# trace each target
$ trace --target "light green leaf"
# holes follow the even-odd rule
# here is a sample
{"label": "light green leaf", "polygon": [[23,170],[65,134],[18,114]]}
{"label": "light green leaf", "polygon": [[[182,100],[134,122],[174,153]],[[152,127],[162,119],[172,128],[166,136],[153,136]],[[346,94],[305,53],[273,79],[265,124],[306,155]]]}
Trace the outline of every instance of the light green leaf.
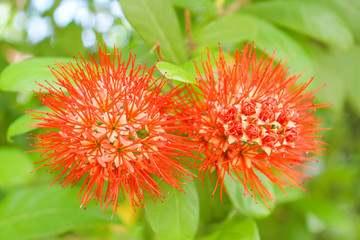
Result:
{"label": "light green leaf", "polygon": [[294,201],[304,196],[305,195],[305,191],[301,190],[302,189],[296,188],[284,187],[284,191],[286,192],[287,196],[285,195],[279,187],[275,186],[274,185],[274,190],[276,197],[276,204],[286,203]]}
{"label": "light green leaf", "polygon": [[[54,186],[49,189],[45,186],[17,191],[5,198],[0,205],[0,239],[31,239],[50,238],[78,228],[101,224],[106,224],[111,222],[111,217],[107,216],[103,218],[103,212],[100,207],[94,205],[85,210],[79,208],[79,200],[76,200],[78,189],[61,189],[60,187]],[[112,223],[118,223],[119,221],[115,216]]]}
{"label": "light green leaf", "polygon": [[[13,123],[11,123],[7,130],[7,140],[10,142],[12,142],[11,138],[14,136],[20,135],[31,131],[31,130],[35,129],[35,128],[29,125],[25,125],[25,124],[38,122],[38,120],[34,120],[33,118],[34,117],[27,114],[25,114],[20,117],[16,119]],[[40,111],[49,111],[51,110],[47,107],[43,106],[33,110]]]}
{"label": "light green leaf", "polygon": [[16,185],[20,185],[26,183],[32,179],[31,171],[33,170],[33,166],[29,157],[21,150],[16,148],[10,147],[1,147],[0,150],[0,188],[8,188]]}
{"label": "light green leaf", "polygon": [[309,55],[304,48],[303,48],[294,40],[287,34],[281,30],[277,28],[271,24],[261,19],[251,15],[245,15],[257,26],[259,34],[254,37],[255,45],[262,50],[266,50],[267,54],[271,55],[273,51],[276,51],[275,59],[278,61],[284,61],[288,58],[288,65],[291,71],[293,71],[297,74],[301,73],[305,69],[307,70],[303,76],[307,81],[313,74],[313,68],[312,61]]}
{"label": "light green leaf", "polygon": [[260,235],[255,221],[250,218],[237,214],[227,220],[221,225],[217,231],[208,236],[202,238],[199,240],[232,240],[236,239],[247,240],[260,240]]}
{"label": "light green leaf", "polygon": [[175,80],[182,82],[192,83],[196,83],[195,77],[183,69],[173,64],[166,62],[158,62],[156,66],[161,73],[164,74],[165,74],[166,78],[172,79]]}
{"label": "light green leaf", "polygon": [[[246,197],[244,194],[244,187],[239,181],[235,182],[229,175],[226,175],[224,180],[225,186],[229,194],[231,200],[235,207],[243,214],[247,216],[258,218],[265,217],[270,214],[274,207],[272,203],[269,200],[268,203],[271,209],[267,206],[258,194],[256,196],[257,202],[256,204],[255,199],[248,194]],[[263,177],[262,182],[271,193],[274,193],[273,186],[267,178]]]}
{"label": "light green leaf", "polygon": [[187,9],[196,8],[207,8],[211,10],[215,11],[215,7],[212,1],[210,0],[199,0],[195,1],[191,0],[169,0],[171,1],[173,5],[183,8]]}
{"label": "light green leaf", "polygon": [[[360,42],[360,30],[359,26],[360,18],[360,1],[356,0],[331,0],[332,3],[335,9],[336,10],[340,13],[343,18],[347,20],[348,23],[354,34],[357,41]],[[328,5],[328,1],[325,0],[325,1]]]}
{"label": "light green leaf", "polygon": [[360,84],[359,79],[360,69],[358,60],[360,56],[360,46],[355,46],[348,51],[342,51],[338,49],[332,49],[322,48],[315,44],[310,48],[313,56],[316,75],[316,77],[309,87],[309,90],[313,90],[317,89],[325,83],[328,84],[327,85],[315,93],[317,102],[321,103],[331,103],[334,105],[328,110],[340,112],[343,108],[347,97],[350,101],[350,103],[359,114],[360,112],[360,103],[359,98]]}
{"label": "light green leaf", "polygon": [[119,0],[123,11],[127,19],[132,26],[147,44],[151,47],[155,46],[157,40],[160,45],[161,52],[166,60],[178,64],[183,63],[187,57],[187,52],[183,35],[181,34],[180,27],[174,8],[169,1],[165,0]]}
{"label": "light green leaf", "polygon": [[264,2],[251,4],[246,7],[242,8],[242,12],[254,14],[278,25],[303,34],[328,44],[336,46],[343,49],[348,49],[353,44],[354,40],[353,36],[346,23],[338,16],[336,12],[326,5],[313,2],[291,1],[274,1],[270,2]]}
{"label": "light green leaf", "polygon": [[149,197],[147,197],[146,210],[146,216],[153,230],[161,240],[186,240],[193,239],[197,231],[199,216],[199,201],[194,183],[187,183],[183,188],[186,194],[178,190],[168,186],[162,182],[160,186],[165,189],[169,193],[163,201],[163,203],[157,201],[156,203]]}
{"label": "light green leaf", "polygon": [[198,43],[204,45],[215,45],[219,43],[224,44],[241,42],[241,41],[253,39],[258,33],[258,29],[256,25],[252,21],[252,19],[246,16],[236,15],[228,15],[227,17],[221,18],[210,24],[200,29],[194,35],[194,40]]}
{"label": "light green leaf", "polygon": [[245,14],[236,14],[227,16],[208,25],[195,34],[195,40],[197,40],[199,44],[206,45],[208,44],[213,45],[231,43],[239,43],[245,40],[248,41],[255,41],[255,44],[259,49],[264,50],[270,55],[276,50],[275,60],[284,60],[288,58],[288,64],[291,69],[297,73],[302,72],[305,68],[309,69],[306,72],[306,77],[312,76],[313,70],[311,59],[304,49],[295,41],[285,33],[271,24],[253,15]]}
{"label": "light green leaf", "polygon": [[74,59],[70,58],[61,58],[39,57],[34,58],[30,58],[10,65],[4,69],[0,76],[0,90],[9,91],[19,92],[24,91],[37,91],[41,88],[35,82],[46,85],[45,80],[49,82],[56,80],[49,68],[54,66],[55,61],[61,63],[67,63],[71,61],[74,62]]}

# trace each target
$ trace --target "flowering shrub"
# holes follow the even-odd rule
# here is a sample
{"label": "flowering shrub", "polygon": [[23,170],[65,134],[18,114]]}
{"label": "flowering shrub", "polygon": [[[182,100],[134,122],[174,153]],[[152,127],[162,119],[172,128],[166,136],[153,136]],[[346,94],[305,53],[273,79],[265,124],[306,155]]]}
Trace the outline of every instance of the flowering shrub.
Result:
{"label": "flowering shrub", "polygon": [[360,69],[356,65],[360,56],[359,8],[353,0],[286,1],[282,0],[214,0],[190,1],[186,0],[18,1],[6,0],[0,3],[0,92],[0,127],[4,130],[0,136],[0,239],[118,239],[189,240],[242,239],[261,240],[284,239],[290,240],[305,239],[351,240],[358,238],[359,220],[359,174],[357,160],[359,156],[359,103],[358,98]]}
{"label": "flowering shrub", "polygon": [[267,59],[263,53],[258,61],[253,45],[246,45],[242,51],[237,51],[227,60],[220,45],[218,60],[215,59],[216,71],[212,68],[211,53],[207,51],[208,61],[201,61],[203,75],[196,64],[196,84],[187,84],[182,88],[176,88],[165,94],[159,93],[167,81],[163,76],[157,79],[153,79],[154,67],[149,69],[145,66],[134,67],[134,59],[130,52],[129,60],[124,61],[116,48],[112,56],[99,50],[99,64],[90,54],[91,64],[82,59],[74,64],[57,64],[58,70],[51,69],[57,81],[45,85],[39,84],[46,92],[39,91],[37,96],[50,111],[33,111],[29,113],[38,121],[31,126],[49,130],[44,134],[34,135],[36,150],[44,157],[42,167],[49,167],[52,171],[61,171],[55,181],[62,177],[61,183],[64,187],[76,184],[85,177],[80,193],[84,207],[94,197],[106,211],[110,202],[116,211],[120,190],[133,206],[143,206],[145,201],[144,192],[148,193],[152,199],[165,197],[155,178],[180,190],[182,181],[192,174],[184,168],[184,158],[191,158],[193,149],[197,155],[195,163],[199,170],[199,177],[203,179],[208,172],[216,171],[216,189],[219,183],[223,191],[225,174],[236,177],[244,187],[244,195],[253,195],[256,202],[256,191],[266,204],[266,198],[272,202],[275,196],[263,185],[259,172],[284,191],[283,186],[303,188],[299,183],[307,176],[297,168],[306,167],[305,162],[313,160],[309,153],[321,154],[323,142],[317,140],[320,122],[314,116],[314,110],[329,104],[313,104],[313,92],[304,92],[311,80],[304,84],[296,85],[299,76],[288,75],[284,64],[274,62],[274,56]]}
{"label": "flowering shrub", "polygon": [[42,166],[50,167],[51,172],[61,170],[59,177],[55,181],[64,176],[60,183],[64,186],[77,184],[81,178],[86,178],[80,191],[82,198],[81,205],[85,206],[94,197],[106,210],[110,202],[116,208],[120,192],[129,196],[132,205],[143,206],[144,202],[144,191],[157,198],[164,197],[153,176],[155,176],[174,187],[181,190],[180,179],[185,178],[191,174],[181,166],[182,157],[189,157],[190,153],[183,136],[172,134],[178,128],[187,128],[187,124],[174,124],[177,120],[172,118],[166,110],[172,106],[163,107],[164,102],[176,101],[173,96],[176,90],[161,96],[159,92],[166,82],[165,78],[153,79],[154,67],[149,69],[145,66],[134,67],[134,58],[131,53],[128,60],[121,60],[121,56],[116,48],[113,53],[113,58],[106,52],[99,51],[100,56],[98,64],[92,55],[92,60],[89,64],[83,59],[75,64],[57,64],[58,70],[51,69],[57,80],[54,84],[40,85],[47,93],[38,92],[38,97],[44,105],[50,108],[50,112],[38,111],[29,112],[39,121],[31,125],[38,128],[48,129],[47,133],[33,136],[35,140],[34,146],[44,157]]}
{"label": "flowering shrub", "polygon": [[189,98],[178,112],[179,119],[183,114],[193,116],[189,121],[191,128],[187,129],[188,134],[198,142],[198,154],[203,153],[205,157],[199,157],[202,163],[198,164],[201,178],[205,178],[206,172],[216,171],[217,177],[216,187],[220,184],[223,191],[225,174],[234,175],[244,187],[245,195],[258,192],[263,199],[273,200],[274,196],[266,189],[257,173],[261,173],[283,190],[283,186],[294,186],[302,188],[299,183],[307,176],[299,169],[307,166],[303,164],[308,161],[313,161],[313,157],[306,156],[310,153],[321,154],[324,143],[318,140],[322,137],[315,134],[320,131],[320,121],[313,116],[316,109],[329,106],[329,104],[316,104],[312,102],[314,92],[305,92],[306,87],[311,83],[312,79],[304,84],[295,85],[300,76],[288,74],[285,64],[274,60],[275,54],[267,59],[264,52],[258,60],[254,45],[245,45],[244,50],[235,52],[233,57],[227,60],[220,46],[219,55],[214,69],[211,62],[213,55],[208,51],[206,61],[201,61],[200,69],[196,64],[197,77],[195,87],[188,84]]}

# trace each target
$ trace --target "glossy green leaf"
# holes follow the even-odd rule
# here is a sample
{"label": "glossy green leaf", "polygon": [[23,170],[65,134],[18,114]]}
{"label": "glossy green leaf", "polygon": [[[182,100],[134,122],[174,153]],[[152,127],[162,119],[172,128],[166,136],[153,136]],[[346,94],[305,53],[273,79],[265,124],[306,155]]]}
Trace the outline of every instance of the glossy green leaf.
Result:
{"label": "glossy green leaf", "polygon": [[0,90],[9,91],[19,92],[24,91],[30,91],[39,90],[40,88],[37,83],[41,84],[45,84],[45,81],[51,82],[56,80],[51,71],[48,67],[54,67],[55,61],[61,63],[67,63],[71,61],[74,62],[73,58],[61,58],[39,57],[34,58],[30,58],[13,64],[4,69],[0,76]]}
{"label": "glossy green leaf", "polygon": [[186,193],[186,194],[178,190],[168,186],[162,182],[160,186],[164,188],[168,193],[162,204],[159,200],[155,203],[150,197],[147,197],[146,208],[146,216],[153,230],[161,240],[186,240],[193,239],[197,231],[199,216],[199,201],[194,183],[188,183],[182,187]]}
{"label": "glossy green leaf", "polygon": [[[10,143],[12,140],[10,139],[14,136],[20,135],[31,131],[35,128],[28,125],[26,124],[30,123],[34,123],[39,121],[34,119],[33,120],[33,116],[26,114],[25,114],[20,117],[16,119],[13,123],[11,123],[7,130],[7,139]],[[40,111],[45,111],[49,110],[49,108],[44,106],[43,106],[33,110]]]}
{"label": "glossy green leaf", "polygon": [[166,0],[154,0],[150,1],[146,0],[119,0],[123,11],[127,19],[132,26],[147,44],[151,47],[155,46],[157,41],[160,45],[161,52],[165,59],[166,60],[177,64],[181,64],[186,60],[187,54],[184,38],[180,30],[180,26],[174,9],[170,2]]}
{"label": "glossy green leaf", "polygon": [[58,186],[54,186],[49,189],[45,186],[17,191],[5,198],[0,205],[0,239],[35,239],[46,238],[48,239],[78,228],[101,224],[116,223],[120,221],[115,217],[111,222],[111,216],[107,216],[103,218],[103,212],[99,206],[93,205],[86,210],[79,208],[80,201],[76,199],[78,189],[62,189]]}
{"label": "glossy green leaf", "polygon": [[[224,183],[227,190],[229,194],[231,200],[235,207],[243,214],[252,217],[259,218],[269,216],[272,210],[273,210],[274,206],[269,200],[268,203],[271,208],[267,206],[258,194],[256,195],[257,203],[252,196],[248,195],[244,196],[244,187],[239,181],[235,182],[229,175],[226,175]],[[274,192],[272,184],[265,178],[262,178],[261,180],[268,190],[273,193]]]}
{"label": "glossy green leaf", "polygon": [[29,156],[25,154],[22,150],[16,148],[10,147],[1,147],[0,150],[0,188],[6,188],[26,183],[33,178],[30,172],[34,169]]}
{"label": "glossy green leaf", "polygon": [[247,240],[260,240],[260,237],[256,222],[250,218],[237,214],[236,214],[225,221],[215,232],[208,236],[202,238],[199,240],[232,240],[236,239]]}
{"label": "glossy green leaf", "polygon": [[351,32],[344,20],[339,17],[335,11],[334,11],[327,5],[314,2],[290,1],[274,1],[270,2],[264,2],[252,4],[245,7],[242,11],[247,13],[251,13],[274,23],[278,25],[303,34],[328,44],[336,46],[343,49],[347,49],[352,45],[354,40]]}
{"label": "glossy green leaf", "polygon": [[172,79],[175,80],[182,82],[190,83],[194,83],[196,82],[195,77],[183,69],[173,64],[166,62],[158,62],[156,66],[161,73],[164,74],[165,74],[166,78]]}
{"label": "glossy green leaf", "polygon": [[223,18],[221,18],[203,28],[199,29],[194,35],[194,40],[198,43],[204,45],[215,45],[219,43],[224,44],[241,42],[241,41],[253,39],[258,34],[258,29],[251,19],[246,16],[236,15],[230,15]]}

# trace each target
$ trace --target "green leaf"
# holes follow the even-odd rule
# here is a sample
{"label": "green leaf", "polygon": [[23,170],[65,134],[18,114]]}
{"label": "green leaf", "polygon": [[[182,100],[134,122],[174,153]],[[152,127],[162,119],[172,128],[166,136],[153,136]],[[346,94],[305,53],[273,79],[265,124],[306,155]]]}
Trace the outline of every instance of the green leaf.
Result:
{"label": "green leaf", "polygon": [[193,239],[197,231],[199,216],[199,201],[194,183],[187,183],[183,188],[186,194],[161,182],[160,186],[165,189],[169,193],[163,201],[163,203],[157,201],[156,203],[147,195],[146,212],[147,218],[153,230],[161,240],[184,240]]}
{"label": "green leaf", "polygon": [[208,11],[212,12],[216,12],[215,6],[211,0],[199,0],[195,1],[191,0],[169,0],[171,1],[173,5],[186,9],[200,8],[204,8]]}
{"label": "green leaf", "polygon": [[277,28],[271,24],[257,17],[250,15],[245,15],[257,26],[259,34],[255,36],[252,40],[254,40],[257,47],[263,50],[266,50],[267,54],[271,55],[273,51],[276,51],[275,59],[278,61],[288,59],[288,65],[292,71],[298,74],[302,72],[305,69],[307,69],[303,76],[307,81],[313,74],[313,68],[312,61],[309,55],[304,48],[303,48],[294,40],[287,34],[281,30]]}
{"label": "green leaf", "polygon": [[276,198],[276,204],[286,203],[294,201],[304,196],[305,191],[302,190],[297,188],[284,187],[284,191],[286,192],[287,196],[285,195],[279,187],[275,186],[274,187],[274,191]]}
{"label": "green leaf", "polygon": [[157,66],[158,70],[168,78],[182,82],[192,83],[196,83],[195,77],[183,69],[173,64],[166,62],[158,62],[156,66]]}
{"label": "green leaf", "polygon": [[315,90],[325,83],[328,84],[327,85],[315,93],[317,102],[322,103],[330,102],[334,105],[328,109],[331,111],[336,111],[339,115],[344,106],[346,99],[350,100],[350,103],[359,114],[360,112],[360,103],[359,98],[360,84],[359,80],[360,70],[358,62],[360,55],[360,46],[355,46],[348,51],[342,51],[338,49],[332,49],[322,48],[315,44],[310,48],[313,56],[316,76],[314,80],[309,86],[309,90]]}
{"label": "green leaf", "polygon": [[[247,216],[258,218],[269,216],[274,207],[272,203],[268,201],[269,206],[271,206],[271,209],[267,206],[258,194],[256,196],[257,202],[256,204],[255,199],[248,194],[246,197],[244,194],[244,189],[243,185],[239,181],[235,182],[229,175],[226,175],[224,181],[225,186],[229,194],[231,200],[235,207],[243,214]],[[273,186],[267,178],[263,177],[262,182],[271,193],[274,193]]]}
{"label": "green leaf", "polygon": [[232,205],[228,197],[224,192],[221,200],[220,189],[218,189],[213,196],[213,192],[215,188],[216,182],[216,172],[211,173],[212,181],[206,176],[204,179],[203,187],[200,180],[194,180],[198,192],[200,203],[200,219],[205,223],[221,222],[227,217],[229,213],[232,208]]}
{"label": "green leaf", "polygon": [[314,2],[290,1],[276,1],[272,2],[263,2],[249,5],[246,7],[242,8],[242,12],[251,13],[274,23],[278,25],[303,34],[328,44],[336,46],[343,49],[348,49],[354,42],[353,36],[346,23],[331,8],[324,4],[319,4]]}
{"label": "green leaf", "polygon": [[30,157],[26,155],[22,150],[16,148],[10,147],[1,147],[0,150],[0,188],[8,188],[13,186],[18,185],[24,184],[28,182],[32,179],[31,171],[33,170],[33,166],[31,162]]}
{"label": "green leaf", "polygon": [[67,63],[71,61],[74,62],[73,58],[59,58],[39,57],[34,58],[30,58],[10,65],[4,69],[0,76],[0,90],[9,91],[19,92],[26,91],[37,91],[41,88],[35,83],[46,84],[45,79],[49,82],[56,80],[49,68],[54,66],[55,61],[61,63]]}
{"label": "green leaf", "polygon": [[[31,131],[35,129],[35,128],[29,125],[25,125],[25,124],[38,122],[39,121],[32,118],[34,117],[27,114],[25,114],[20,117],[16,119],[13,123],[11,123],[7,130],[7,140],[10,142],[12,142],[11,138],[14,136],[20,135]],[[33,110],[40,111],[49,111],[51,110],[47,107],[43,106],[40,107]]]}
{"label": "green leaf", "polygon": [[[79,208],[79,200],[76,200],[78,189],[68,189],[64,190],[59,187],[54,186],[49,189],[44,186],[34,188],[21,190],[13,193],[5,198],[0,205],[0,239],[30,239],[51,238],[75,229],[101,224],[106,224],[111,222],[111,217],[107,216],[103,218],[103,212],[100,207],[94,205],[85,210]],[[116,217],[112,223],[118,223],[119,221]]]}
{"label": "green leaf", "polygon": [[123,11],[127,19],[132,26],[147,44],[151,47],[155,46],[156,42],[159,42],[161,52],[166,60],[178,64],[183,63],[187,57],[187,51],[185,47],[185,42],[180,30],[180,26],[174,9],[170,2],[166,0],[119,0]]}
{"label": "green leaf", "polygon": [[340,237],[342,236],[346,236],[353,231],[354,224],[351,222],[351,218],[349,218],[343,208],[336,205],[325,199],[307,198],[292,203],[291,207],[297,212],[305,217],[308,229],[314,233],[318,233],[328,229],[329,233],[340,238],[337,239],[353,239],[351,238]]}
{"label": "green leaf", "polygon": [[202,238],[199,240],[232,240],[236,239],[247,240],[260,240],[259,232],[255,221],[250,218],[240,215],[236,214],[230,218],[221,225],[217,231],[208,236]]}
{"label": "green leaf", "polygon": [[246,16],[236,15],[228,15],[227,17],[221,18],[214,22],[200,29],[194,35],[194,40],[198,43],[204,45],[215,45],[219,43],[223,44],[236,43],[246,40],[250,40],[254,38],[258,33],[258,29],[256,25],[252,21],[252,19]]}
{"label": "green leaf", "polygon": [[[354,34],[357,41],[360,42],[360,30],[359,26],[360,18],[360,2],[357,0],[332,0],[330,1],[334,7],[340,14],[346,20]],[[329,4],[329,0],[322,0],[327,4]]]}
{"label": "green leaf", "polygon": [[275,60],[286,60],[289,56],[288,64],[295,72],[300,73],[306,68],[308,68],[306,74],[311,76],[313,69],[311,59],[304,49],[295,41],[285,33],[271,24],[255,16],[247,14],[237,14],[235,15],[230,15],[206,26],[195,34],[195,40],[197,40],[199,44],[207,45],[208,44],[213,45],[231,43],[239,43],[245,40],[248,41],[255,41],[255,45],[262,50],[266,50],[267,54],[272,54],[272,52],[276,50]]}

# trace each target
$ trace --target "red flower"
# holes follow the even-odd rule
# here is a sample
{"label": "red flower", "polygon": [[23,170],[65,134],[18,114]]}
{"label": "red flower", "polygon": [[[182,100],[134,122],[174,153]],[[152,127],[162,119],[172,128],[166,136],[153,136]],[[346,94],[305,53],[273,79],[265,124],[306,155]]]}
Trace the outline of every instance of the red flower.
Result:
{"label": "red flower", "polygon": [[[274,57],[266,58],[264,52],[258,60],[253,45],[245,45],[245,49],[240,52],[236,51],[232,58],[226,59],[220,46],[219,56],[214,71],[211,61],[212,56],[207,52],[208,59],[201,62],[201,69],[196,63],[197,79],[196,88],[201,89],[201,94],[190,85],[187,86],[189,93],[189,99],[184,104],[182,111],[194,117],[191,122],[192,126],[187,132],[201,143],[198,151],[205,153],[205,157],[201,159],[199,166],[201,177],[205,177],[207,171],[215,170],[217,174],[217,186],[219,182],[223,190],[223,181],[226,174],[236,175],[244,186],[246,195],[258,192],[264,201],[273,199],[272,194],[266,189],[261,180],[259,173],[265,176],[282,189],[286,186],[294,186],[302,188],[300,184],[306,176],[301,171],[300,167],[307,167],[303,164],[308,161],[313,161],[313,157],[308,157],[306,153],[320,154],[324,143],[318,140],[322,137],[315,135],[320,131],[325,130],[318,128],[321,122],[313,116],[315,109],[329,106],[329,104],[316,104],[312,102],[314,92],[304,92],[312,79],[304,84],[295,84],[300,76],[288,75],[284,64],[275,62]],[[231,108],[231,114],[228,113]]]}
{"label": "red flower", "polygon": [[113,204],[115,212],[120,190],[125,198],[127,193],[133,205],[142,206],[144,202],[144,192],[148,192],[153,197],[159,198],[164,197],[154,178],[159,178],[174,187],[179,189],[183,176],[189,176],[189,172],[182,168],[180,156],[189,156],[188,147],[182,137],[168,133],[175,131],[178,126],[167,111],[172,106],[163,104],[173,102],[174,91],[164,95],[160,95],[160,90],[166,82],[163,77],[157,80],[153,80],[154,67],[149,69],[145,66],[135,67],[135,58],[130,54],[128,61],[122,61],[121,54],[115,49],[112,57],[106,52],[99,51],[99,64],[92,55],[90,64],[82,59],[75,64],[56,64],[59,70],[51,69],[57,80],[53,85],[42,86],[48,93],[38,92],[38,98],[52,110],[48,113],[42,112],[47,117],[39,117],[37,112],[29,112],[42,122],[32,125],[48,130],[48,133],[33,136],[36,140],[33,145],[44,158],[40,167],[47,167],[54,171],[60,170],[59,176],[55,181],[62,177],[61,183],[64,187],[68,185],[75,185],[80,179],[86,178],[80,192],[82,205],[86,206],[90,199],[95,198],[106,211],[109,204]]}

